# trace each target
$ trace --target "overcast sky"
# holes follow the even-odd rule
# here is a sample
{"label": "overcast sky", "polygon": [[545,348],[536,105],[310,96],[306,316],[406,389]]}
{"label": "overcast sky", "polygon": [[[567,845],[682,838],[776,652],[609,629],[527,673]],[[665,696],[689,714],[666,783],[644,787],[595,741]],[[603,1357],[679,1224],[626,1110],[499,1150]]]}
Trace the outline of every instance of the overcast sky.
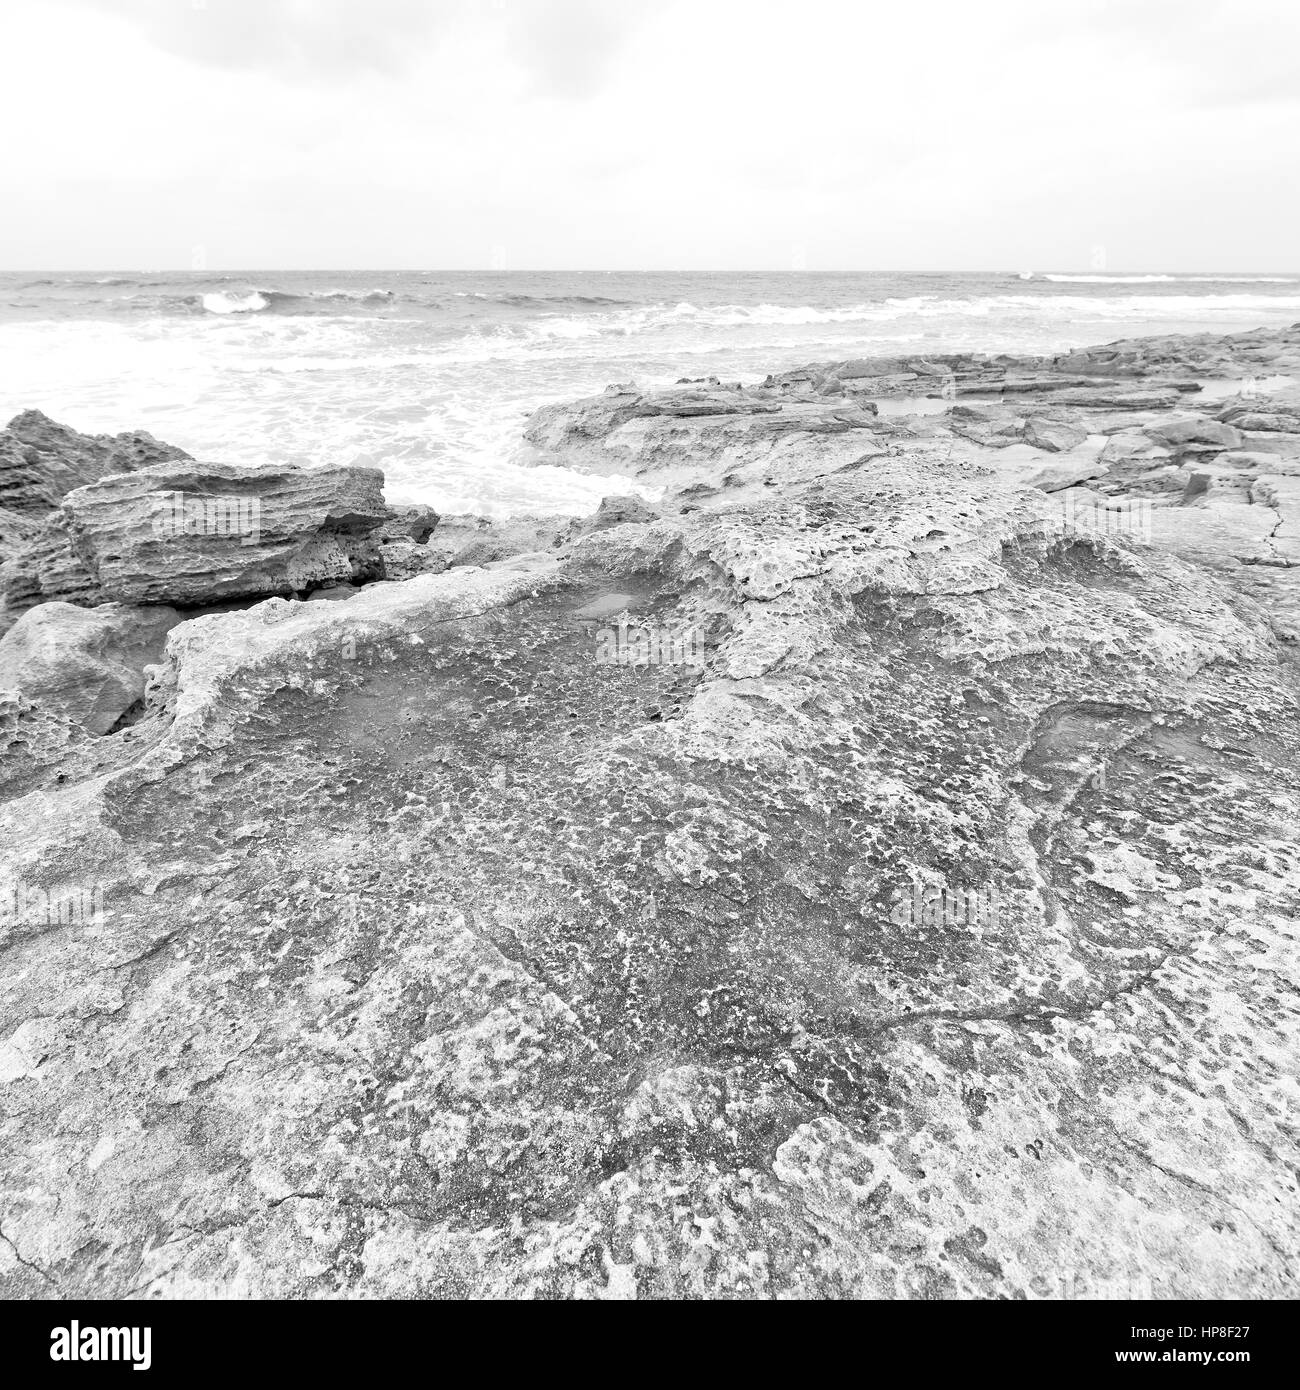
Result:
{"label": "overcast sky", "polygon": [[2,0],[0,268],[103,269],[241,268],[912,269],[1140,269],[1300,270],[1300,4],[1295,0],[781,0]]}

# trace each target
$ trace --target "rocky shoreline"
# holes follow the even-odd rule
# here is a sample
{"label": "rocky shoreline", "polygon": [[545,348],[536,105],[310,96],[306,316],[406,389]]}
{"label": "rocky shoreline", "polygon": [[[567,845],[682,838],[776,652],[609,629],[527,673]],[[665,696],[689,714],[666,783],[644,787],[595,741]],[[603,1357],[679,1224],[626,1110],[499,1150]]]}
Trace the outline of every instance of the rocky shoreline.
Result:
{"label": "rocky shoreline", "polygon": [[749,387],[706,379],[646,393],[628,385],[534,414],[525,433],[541,460],[662,488],[657,504],[610,497],[593,518],[451,518],[386,505],[375,469],[240,469],[200,462],[143,434],[87,438],[27,411],[0,438],[0,1293],[28,1297],[819,1296],[952,1298],[1287,1297],[1296,1282],[1300,855],[1300,529],[1300,327],[1274,332],[1133,340],[1044,359],[961,355],[817,363]]}

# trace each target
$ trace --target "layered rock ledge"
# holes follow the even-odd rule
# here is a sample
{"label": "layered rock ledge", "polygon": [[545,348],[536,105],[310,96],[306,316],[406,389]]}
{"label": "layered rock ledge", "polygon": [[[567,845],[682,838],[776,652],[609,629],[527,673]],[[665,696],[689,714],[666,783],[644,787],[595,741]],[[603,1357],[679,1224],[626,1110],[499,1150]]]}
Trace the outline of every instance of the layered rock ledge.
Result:
{"label": "layered rock ledge", "polygon": [[[1294,633],[1294,395],[1210,387],[1234,371],[1286,375],[1300,331],[1114,346],[1070,364],[1009,362],[997,392],[939,393],[934,413],[900,413],[827,384],[902,375],[814,368],[752,388],[700,382],[540,411],[528,434],[549,459],[663,483],[657,507],[611,503],[598,526],[496,528],[488,547],[466,522],[432,574],[366,585],[343,603],[268,602],[173,625],[136,722],[99,738],[38,691],[0,696],[0,912],[0,1173],[0,1290],[21,1296],[495,1296],[1280,1297],[1296,1287],[1300,750]],[[608,632],[692,634],[691,661],[653,659],[597,660]],[[1080,478],[1101,507],[1142,503],[1148,531],[1079,525]],[[1125,376],[1168,380],[1139,403],[1047,399]]]}

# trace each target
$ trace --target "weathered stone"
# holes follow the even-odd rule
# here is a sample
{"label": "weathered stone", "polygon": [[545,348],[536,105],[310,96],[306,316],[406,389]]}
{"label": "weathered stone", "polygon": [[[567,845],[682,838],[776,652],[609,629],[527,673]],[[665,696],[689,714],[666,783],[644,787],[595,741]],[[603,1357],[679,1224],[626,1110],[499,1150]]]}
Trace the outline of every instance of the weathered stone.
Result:
{"label": "weathered stone", "polygon": [[383,540],[380,549],[383,578],[387,580],[405,580],[423,573],[436,573],[447,567],[445,562],[425,544],[408,539]]}
{"label": "weathered stone", "polygon": [[1278,433],[1282,432],[1300,435],[1300,415],[1280,412],[1268,412],[1236,408],[1220,415],[1220,419],[1242,431]]}
{"label": "weathered stone", "polygon": [[582,530],[589,532],[625,524],[647,524],[659,519],[660,513],[641,498],[634,495],[617,495],[603,498],[594,516],[587,522],[582,523]]}
{"label": "weathered stone", "polygon": [[575,532],[576,519],[562,516],[520,514],[507,518],[494,519],[472,514],[445,516],[427,544],[435,570],[455,567],[488,565],[520,554],[557,549]]}
{"label": "weathered stone", "polygon": [[15,417],[0,435],[0,507],[27,517],[41,518],[54,509],[68,492],[111,474],[130,472],[157,463],[190,459],[184,450],[159,442],[144,430],[115,435],[88,436],[54,422],[37,410],[29,410]]}
{"label": "weathered stone", "polygon": [[1215,449],[1240,449],[1244,443],[1244,437],[1241,431],[1233,426],[1209,418],[1189,416],[1166,421],[1149,426],[1146,432],[1154,441],[1173,446],[1200,445],[1209,446]]}
{"label": "weathered stone", "polygon": [[302,592],[329,583],[382,577],[382,559],[373,532],[387,520],[379,470],[360,468],[241,467],[211,463],[168,463],[110,477],[68,493],[35,542],[4,568],[3,585],[11,610],[50,598],[89,604],[112,601],[203,606],[229,599]]}
{"label": "weathered stone", "polygon": [[131,608],[113,603],[90,609],[53,601],[26,612],[0,641],[0,688],[27,697],[37,705],[72,720],[94,734],[107,734],[142,698],[145,688],[144,667],[161,658],[165,636],[181,619],[181,614],[167,607]]}
{"label": "weathered stone", "polygon": [[40,525],[32,518],[0,507],[0,562],[15,551],[25,545],[35,534]]}
{"label": "weathered stone", "polygon": [[1089,387],[1054,391],[1046,399],[1049,404],[1097,410],[1118,410],[1133,411],[1166,410],[1179,403],[1182,394],[1176,389],[1125,389]]}
{"label": "weathered stone", "polygon": [[1224,379],[1263,376],[1300,348],[1300,324],[1285,328],[1252,330],[1234,335],[1200,333],[1131,339],[1098,346],[1075,349],[1056,359],[1057,369],[1098,376],[1136,377],[1189,375],[1194,377]]}
{"label": "weathered stone", "polygon": [[1050,492],[1060,491],[1097,477],[1106,472],[1106,465],[1097,455],[1090,459],[1066,459],[1050,463],[1025,477],[1025,484]]}
{"label": "weathered stone", "polygon": [[1182,499],[1184,505],[1208,494],[1212,480],[1212,475],[1201,472],[1193,472],[1188,479],[1185,486]]}
{"label": "weathered stone", "polygon": [[48,599],[85,604],[100,602],[99,587],[94,577],[73,548],[66,511],[58,510],[46,517],[30,540],[0,567],[0,591],[10,612],[17,614]]}
{"label": "weathered stone", "polygon": [[[1166,451],[1108,459],[1095,488],[1048,497],[1016,481],[1043,457],[1022,443],[990,450],[928,416],[818,433],[843,398],[813,395],[808,378],[746,393],[775,409],[672,416],[649,393],[617,392],[618,409],[552,410],[538,436],[597,473],[615,457],[691,488],[693,510],[579,528],[443,519],[444,546],[496,536],[503,559],[358,590],[347,603],[268,603],[175,628],[140,723],[93,744],[22,697],[0,697],[0,879],[56,897],[95,886],[109,910],[91,933],[29,913],[1,924],[0,1291],[28,1296],[1278,1298],[1291,1291],[1300,1243],[1295,1197],[1300,792],[1290,524],[1297,476],[1195,462],[1248,487],[1123,512],[1125,468],[1176,468]],[[1164,339],[1087,357],[1128,376],[1180,371],[1188,346]],[[690,635],[693,663],[599,658],[623,632]],[[1284,334],[1202,350],[1267,366]],[[1088,510],[1131,523],[1087,533]]]}
{"label": "weathered stone", "polygon": [[425,503],[395,508],[388,508],[388,517],[379,531],[380,542],[393,540],[412,541],[418,544],[424,544],[437,526],[440,515]]}
{"label": "weathered stone", "polygon": [[1022,441],[1023,420],[1012,412],[998,407],[980,408],[958,404],[947,412],[944,418],[946,425],[951,431],[984,447],[1007,448]]}
{"label": "weathered stone", "polygon": [[1119,469],[1135,465],[1145,469],[1156,463],[1167,461],[1173,456],[1170,447],[1154,441],[1143,431],[1128,429],[1110,434],[1102,450],[1101,459],[1108,469]]}
{"label": "weathered stone", "polygon": [[1034,447],[1050,452],[1066,452],[1075,448],[1086,440],[1088,431],[1076,425],[1034,415],[1026,420],[1023,432],[1024,441]]}

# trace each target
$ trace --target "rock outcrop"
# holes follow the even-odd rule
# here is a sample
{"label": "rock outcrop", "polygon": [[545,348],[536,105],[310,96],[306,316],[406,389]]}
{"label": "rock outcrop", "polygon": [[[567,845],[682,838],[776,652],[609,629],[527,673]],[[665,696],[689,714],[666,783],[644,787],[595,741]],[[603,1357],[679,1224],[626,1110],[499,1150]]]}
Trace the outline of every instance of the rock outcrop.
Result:
{"label": "rock outcrop", "polygon": [[351,467],[304,468],[285,466],[245,467],[212,463],[174,462],[111,476],[68,493],[29,546],[8,562],[0,576],[10,611],[17,612],[37,602],[209,605],[232,599],[296,593],[331,584],[385,577],[377,530],[390,520],[383,498],[383,474],[374,469]]}
{"label": "rock outcrop", "polygon": [[381,541],[410,541],[416,544],[425,544],[439,523],[439,514],[427,505],[418,504],[402,507],[388,507],[388,516],[379,533]]}
{"label": "rock outcrop", "polygon": [[[1287,613],[1295,459],[1287,452],[1225,450],[1194,457],[1206,489],[1112,493],[1170,409],[1089,410],[1089,433],[1127,442],[1088,485],[1049,496],[1023,479],[1076,456],[1017,441],[991,449],[951,428],[955,414],[881,415],[796,385],[626,392],[538,414],[529,435],[547,457],[604,472],[614,457],[665,489],[656,507],[540,544],[530,523],[495,558],[360,590],[344,603],[269,602],[174,627],[136,723],[95,741],[21,696],[0,696],[0,951],[0,1291],[19,1296],[1277,1298],[1290,1293],[1300,1252],[1295,1125],[1300,1025],[1300,690]],[[1163,341],[1080,354],[1074,375],[1185,375],[1190,354]],[[1245,346],[1198,344],[1196,361],[1245,360]]]}
{"label": "rock outcrop", "polygon": [[32,538],[40,523],[27,516],[0,507],[0,559],[25,545]]}
{"label": "rock outcrop", "polygon": [[181,613],[163,606],[135,609],[112,603],[91,609],[53,601],[26,612],[0,641],[0,689],[24,696],[45,709],[65,717],[92,734],[107,734],[141,703],[145,688],[144,667],[160,659],[167,632],[181,620]]}
{"label": "rock outcrop", "polygon": [[1146,433],[1157,443],[1175,447],[1186,446],[1203,446],[1209,450],[1241,449],[1245,441],[1244,436],[1239,429],[1216,420],[1193,416],[1185,417],[1180,416],[1152,426]]}
{"label": "rock outcrop", "polygon": [[183,450],[160,442],[143,430],[114,435],[88,436],[52,421],[38,410],[28,410],[15,417],[0,435],[0,508],[27,518],[43,518],[59,505],[68,492],[113,474],[132,472],[155,464],[188,461],[190,456]]}
{"label": "rock outcrop", "polygon": [[1026,420],[1023,431],[1023,442],[1047,452],[1058,453],[1072,451],[1086,440],[1088,431],[1082,426],[1035,415]]}

